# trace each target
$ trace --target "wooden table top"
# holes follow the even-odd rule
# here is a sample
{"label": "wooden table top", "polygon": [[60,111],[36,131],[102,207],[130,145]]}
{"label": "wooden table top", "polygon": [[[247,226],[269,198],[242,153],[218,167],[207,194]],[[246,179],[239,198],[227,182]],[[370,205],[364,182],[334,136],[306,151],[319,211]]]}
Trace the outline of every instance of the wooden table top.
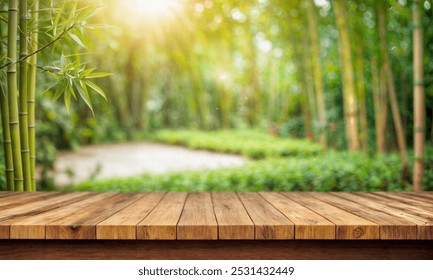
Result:
{"label": "wooden table top", "polygon": [[219,193],[200,192],[196,193],[114,193],[110,192],[96,193],[87,192],[67,193],[54,192],[22,193],[0,192],[0,239],[65,239],[140,240],[272,240],[307,239],[368,240],[417,240],[433,240],[433,192],[413,193],[310,193],[288,192],[235,193],[231,192]]}

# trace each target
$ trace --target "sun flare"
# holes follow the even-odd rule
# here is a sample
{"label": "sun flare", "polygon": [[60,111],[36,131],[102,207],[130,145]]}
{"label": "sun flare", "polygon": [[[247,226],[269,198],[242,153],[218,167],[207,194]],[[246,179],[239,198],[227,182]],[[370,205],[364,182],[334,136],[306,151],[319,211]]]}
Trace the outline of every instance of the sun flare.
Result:
{"label": "sun flare", "polygon": [[154,20],[166,19],[173,15],[180,7],[179,0],[132,0],[128,1],[130,11],[136,16]]}

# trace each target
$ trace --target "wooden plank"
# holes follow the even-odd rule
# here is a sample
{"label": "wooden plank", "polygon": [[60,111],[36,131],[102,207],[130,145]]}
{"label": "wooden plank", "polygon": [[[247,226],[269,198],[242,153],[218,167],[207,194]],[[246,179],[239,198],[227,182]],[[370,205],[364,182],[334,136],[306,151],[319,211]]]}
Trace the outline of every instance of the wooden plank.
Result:
{"label": "wooden plank", "polygon": [[7,197],[11,197],[16,195],[20,193],[18,192],[14,192],[4,191],[0,191],[0,199]]}
{"label": "wooden plank", "polygon": [[336,239],[379,239],[379,226],[377,224],[341,209],[313,198],[306,193],[296,193],[292,192],[290,193],[282,193],[287,197],[297,202],[336,224],[337,230],[336,235]]}
{"label": "wooden plank", "polygon": [[184,240],[210,240],[218,238],[217,223],[213,209],[212,201],[210,193],[189,193],[185,203],[184,208],[179,220],[177,228],[177,239]]}
{"label": "wooden plank", "polygon": [[420,192],[412,192],[410,193],[416,196],[424,197],[428,198],[433,199],[433,191],[424,191]]}
{"label": "wooden plank", "polygon": [[23,206],[21,205],[26,205],[33,202],[49,199],[49,198],[58,196],[60,192],[49,192],[43,193],[29,192],[25,192],[23,193],[18,193],[18,195],[10,196],[4,198],[0,200],[0,213],[4,210],[10,209],[16,207]]}
{"label": "wooden plank", "polygon": [[433,211],[424,209],[422,207],[418,207],[407,204],[409,203],[404,202],[379,194],[370,193],[366,193],[357,195],[365,199],[374,199],[384,205],[388,206],[389,211],[393,211],[402,215],[410,217],[425,222],[429,223],[433,222]]}
{"label": "wooden plank", "polygon": [[177,224],[182,213],[187,196],[187,193],[172,192],[165,195],[165,196],[144,220],[137,225],[137,239],[156,240],[175,240],[177,237]]}
{"label": "wooden plank", "polygon": [[49,210],[58,207],[65,201],[69,200],[69,199],[66,193],[49,193],[49,196],[41,195],[33,196],[32,202],[25,200],[18,204],[13,204],[16,206],[0,211],[0,239],[6,239],[10,238],[10,222],[26,216],[32,216]]}
{"label": "wooden plank", "polygon": [[104,198],[113,196],[115,193],[81,193],[85,196],[79,198],[79,200],[68,204],[64,204],[60,207],[52,210],[34,215],[20,217],[19,219],[7,220],[0,222],[5,224],[10,225],[11,238],[16,239],[46,239],[46,225],[63,217],[68,217],[84,211],[84,210],[98,202]]}
{"label": "wooden plank", "polygon": [[335,239],[335,232],[336,226],[328,220],[307,208],[294,201],[289,199],[281,194],[268,192],[264,193],[260,193],[265,199],[295,224],[295,239]]}
{"label": "wooden plank", "polygon": [[392,215],[383,211],[382,208],[384,206],[373,201],[365,201],[361,203],[356,200],[352,201],[348,199],[328,193],[309,193],[309,195],[315,198],[354,214],[358,216],[376,223],[380,226],[380,239],[399,239],[406,240],[417,239],[417,225],[422,225],[422,222],[417,221],[416,223],[401,217]]}
{"label": "wooden plank", "polygon": [[273,206],[257,193],[237,193],[255,226],[255,239],[294,239],[294,224]]}
{"label": "wooden plank", "polygon": [[144,196],[107,219],[103,221],[96,226],[96,233],[97,239],[115,239],[132,240],[137,239],[137,226],[154,208],[160,201],[164,194],[165,193],[144,193],[143,196]]}
{"label": "wooden plank", "polygon": [[400,193],[392,193],[394,194],[415,200],[428,203],[433,204],[433,197],[431,196],[426,196],[422,194],[424,193],[409,192],[411,193],[402,192],[398,192]]}
{"label": "wooden plank", "polygon": [[401,217],[414,222],[417,223],[417,239],[433,239],[433,215],[430,213],[420,214],[420,210],[416,208],[412,210],[411,206],[405,204],[394,200],[388,199],[384,197],[378,196],[371,193],[363,193],[351,194],[335,193],[335,195],[343,196],[357,202],[362,203],[368,203],[369,201],[373,201],[380,204],[380,208],[382,211],[392,215]]}
{"label": "wooden plank", "polygon": [[119,211],[125,207],[131,204],[141,197],[141,195],[136,193],[119,193],[104,199],[86,208],[85,211],[78,212],[70,216],[67,216],[59,219],[46,225],[46,239],[96,239],[96,225]]}
{"label": "wooden plank", "polygon": [[386,193],[382,192],[381,193],[377,193],[377,195],[388,198],[392,200],[396,200],[412,206],[424,210],[422,211],[426,211],[433,212],[433,198],[431,199],[426,199],[426,201],[419,200],[415,198],[411,195],[407,196],[403,194],[390,193]]}
{"label": "wooden plank", "polygon": [[218,223],[218,235],[219,239],[254,239],[254,225],[239,198],[235,193],[229,192],[223,192],[219,193],[212,193],[212,197],[215,215]]}

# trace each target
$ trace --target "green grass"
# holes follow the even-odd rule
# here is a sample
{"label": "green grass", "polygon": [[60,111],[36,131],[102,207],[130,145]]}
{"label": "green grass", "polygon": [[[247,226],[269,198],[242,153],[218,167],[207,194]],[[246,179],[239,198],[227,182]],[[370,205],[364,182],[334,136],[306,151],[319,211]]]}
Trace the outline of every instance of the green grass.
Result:
{"label": "green grass", "polygon": [[171,144],[182,145],[194,149],[201,149],[220,152],[238,154],[249,157],[253,159],[260,159],[274,157],[289,157],[296,156],[305,157],[319,154],[322,151],[320,145],[304,140],[276,137],[258,130],[226,130],[205,132],[201,131],[185,130],[174,131],[172,130],[162,130],[152,133],[151,140]]}

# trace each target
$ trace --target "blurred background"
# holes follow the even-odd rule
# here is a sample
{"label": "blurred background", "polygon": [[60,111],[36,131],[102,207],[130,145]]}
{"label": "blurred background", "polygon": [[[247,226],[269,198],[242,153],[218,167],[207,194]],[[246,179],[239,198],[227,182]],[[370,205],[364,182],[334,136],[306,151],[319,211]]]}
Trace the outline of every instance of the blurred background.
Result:
{"label": "blurred background", "polygon": [[[36,125],[38,190],[56,189],[55,176],[67,176],[70,180],[63,183],[73,190],[370,190],[411,189],[414,139],[414,110],[426,111],[425,136],[427,147],[424,180],[425,189],[433,189],[433,35],[433,13],[431,0],[419,0],[423,30],[425,105],[414,109],[413,52],[413,17],[411,0],[361,0],[353,1],[331,0],[250,0],[246,1],[218,0],[133,0],[53,1],[41,0],[40,5],[39,41],[42,46],[57,36],[51,26],[65,22],[65,31],[74,4],[78,13],[85,14],[64,37],[38,55],[36,106]],[[56,161],[75,154],[85,162],[92,152],[78,154],[86,147],[98,144],[105,154],[114,153],[113,143],[137,143],[137,141],[158,142],[186,146],[192,148],[240,155],[242,162],[230,168],[222,164],[223,170],[172,172],[161,175],[151,175],[145,170],[134,175],[126,174],[107,179],[99,177],[104,160],[83,169],[93,170],[80,181],[74,180],[78,171],[66,164],[56,165]],[[59,85],[55,83],[48,67],[61,64],[62,59],[112,74],[93,80],[106,95],[106,100],[96,92],[90,95],[92,110],[86,99],[71,102],[69,112],[62,97],[54,103]],[[2,13],[2,43],[6,46],[7,13]],[[0,183],[5,190],[4,167],[0,168]],[[132,153],[145,149],[130,145]],[[7,2],[2,0],[1,9],[7,10]],[[127,145],[118,154],[127,153]],[[158,160],[157,154],[149,164]]]}

